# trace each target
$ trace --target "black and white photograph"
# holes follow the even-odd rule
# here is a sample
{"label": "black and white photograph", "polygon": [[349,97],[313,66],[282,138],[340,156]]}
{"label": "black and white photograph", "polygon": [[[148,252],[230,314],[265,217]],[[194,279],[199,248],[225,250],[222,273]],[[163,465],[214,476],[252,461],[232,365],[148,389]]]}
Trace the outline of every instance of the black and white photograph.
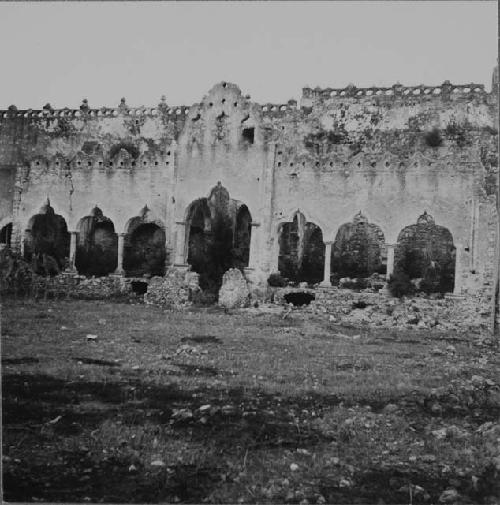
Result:
{"label": "black and white photograph", "polygon": [[7,1],[0,3],[0,233],[1,499],[3,503],[91,504],[500,505],[500,258],[498,1],[228,1]]}

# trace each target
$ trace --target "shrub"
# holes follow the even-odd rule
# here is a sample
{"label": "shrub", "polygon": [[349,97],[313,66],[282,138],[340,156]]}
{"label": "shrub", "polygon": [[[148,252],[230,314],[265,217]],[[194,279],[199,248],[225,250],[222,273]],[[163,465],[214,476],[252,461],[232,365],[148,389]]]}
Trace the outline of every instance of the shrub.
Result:
{"label": "shrub", "polygon": [[443,140],[441,136],[440,131],[436,128],[433,129],[433,130],[427,133],[426,134],[424,138],[427,145],[431,147],[438,147],[442,145]]}
{"label": "shrub", "polygon": [[271,273],[267,280],[268,285],[272,287],[283,287],[287,286],[287,281],[279,272],[277,273]]}
{"label": "shrub", "polygon": [[410,295],[414,293],[415,288],[408,274],[401,271],[397,271],[393,274],[392,274],[388,282],[388,289],[392,296],[400,298],[406,295]]}

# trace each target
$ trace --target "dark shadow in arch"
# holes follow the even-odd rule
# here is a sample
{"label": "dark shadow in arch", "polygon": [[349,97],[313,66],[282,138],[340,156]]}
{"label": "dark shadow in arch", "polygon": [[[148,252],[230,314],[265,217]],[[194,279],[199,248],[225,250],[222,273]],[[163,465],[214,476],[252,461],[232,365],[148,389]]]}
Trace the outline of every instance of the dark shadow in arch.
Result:
{"label": "dark shadow in arch", "polygon": [[105,276],[115,271],[117,267],[118,241],[113,222],[109,218],[105,217],[99,208],[95,206],[90,215],[85,217],[80,220],[78,228],[78,235],[75,264],[78,272],[83,275],[100,277]]}
{"label": "dark shadow in arch", "polygon": [[247,206],[230,198],[228,191],[219,183],[206,198],[201,198],[195,201],[189,206],[186,219],[187,247],[187,261],[195,272],[200,273],[200,286],[204,292],[216,293],[220,289],[223,274],[230,268],[237,268],[242,269],[248,265],[251,233],[251,216]]}
{"label": "dark shadow in arch", "polygon": [[401,271],[407,274],[412,279],[421,279],[420,290],[430,293],[435,292],[445,293],[454,291],[456,249],[453,243],[453,236],[447,228],[435,224],[433,217],[425,212],[418,219],[416,224],[405,227],[399,234],[395,251],[395,272]]}
{"label": "dark shadow in arch", "polygon": [[166,252],[166,235],[164,229],[157,224],[152,222],[145,222],[139,217],[133,219],[130,223],[124,249],[124,257],[123,266],[127,276],[137,277],[145,275],[158,276],[162,276],[165,274]]}
{"label": "dark shadow in arch", "polygon": [[294,216],[292,222],[287,222],[282,224],[279,231],[279,249],[278,268],[282,276],[295,283],[306,282],[313,284],[323,281],[324,270],[325,247],[321,228],[311,222],[307,222],[305,217],[302,213],[298,212]]}
{"label": "dark shadow in arch", "polygon": [[24,236],[24,259],[32,263],[34,272],[40,275],[56,275],[62,271],[66,266],[69,257],[70,241],[70,234],[68,233],[66,221],[61,215],[56,214],[49,201],[47,201],[38,214],[34,215],[30,220]]}
{"label": "dark shadow in arch", "polygon": [[360,211],[354,218],[352,222],[346,223],[340,226],[332,247],[331,266],[331,273],[339,277],[348,277],[359,278],[368,277],[374,273],[385,274],[387,268],[383,263],[383,256],[385,252],[385,240],[384,235],[380,227],[372,223],[369,223],[366,217]]}

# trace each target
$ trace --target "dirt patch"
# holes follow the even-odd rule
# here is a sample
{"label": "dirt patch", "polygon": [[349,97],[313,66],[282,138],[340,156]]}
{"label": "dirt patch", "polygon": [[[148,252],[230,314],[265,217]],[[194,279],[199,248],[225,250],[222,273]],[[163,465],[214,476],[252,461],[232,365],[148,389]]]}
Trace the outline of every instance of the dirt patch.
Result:
{"label": "dirt patch", "polygon": [[116,367],[120,367],[122,365],[119,363],[106,360],[88,358],[78,357],[73,357],[72,360],[78,362],[85,364],[104,366]]}
{"label": "dirt patch", "polygon": [[202,376],[213,377],[222,373],[216,368],[208,366],[197,365],[180,363],[174,362],[172,364],[181,369],[185,375],[192,376]]}
{"label": "dirt patch", "polygon": [[197,335],[193,336],[187,337],[182,337],[180,341],[183,343],[210,344],[222,344],[222,340],[218,337],[211,335]]}
{"label": "dirt patch", "polygon": [[[57,502],[131,502],[139,503],[178,502],[199,503],[221,479],[222,469],[215,467],[198,466],[181,464],[157,470],[143,469],[134,458],[112,456],[98,462],[92,460],[86,451],[77,451],[63,454],[62,461],[49,465],[33,465],[28,468],[19,465],[6,471],[3,479],[5,492],[4,497],[7,501],[31,501],[35,499]],[[130,465],[136,465],[138,472],[129,472]]]}
{"label": "dirt patch", "polygon": [[4,365],[10,365],[29,364],[35,364],[40,362],[41,361],[37,358],[29,357],[24,357],[20,358],[2,358],[1,362],[3,366]]}

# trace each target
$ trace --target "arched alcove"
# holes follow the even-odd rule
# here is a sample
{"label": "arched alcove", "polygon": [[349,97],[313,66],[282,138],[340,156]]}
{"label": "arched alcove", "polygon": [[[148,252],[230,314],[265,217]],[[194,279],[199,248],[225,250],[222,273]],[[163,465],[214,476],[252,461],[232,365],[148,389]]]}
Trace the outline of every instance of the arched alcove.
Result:
{"label": "arched alcove", "polygon": [[400,271],[404,272],[412,279],[422,279],[421,289],[428,292],[452,292],[454,287],[455,265],[455,257],[456,253],[452,234],[447,228],[435,224],[433,217],[424,212],[418,219],[416,224],[405,227],[399,234],[395,251],[395,272]]}
{"label": "arched alcove", "polygon": [[24,256],[27,261],[32,262],[34,271],[41,275],[55,275],[64,269],[69,256],[70,242],[70,237],[65,219],[61,215],[57,215],[47,199],[47,203],[41,208],[39,213],[33,216],[30,220],[26,229],[24,239]]}
{"label": "arched alcove", "polygon": [[249,262],[250,246],[251,237],[252,219],[249,211],[246,205],[240,205],[236,213],[235,226],[233,237],[233,252],[234,264],[236,267],[241,269],[248,266]]}
{"label": "arched alcove", "polygon": [[383,258],[385,251],[385,242],[384,235],[380,227],[372,223],[369,223],[366,217],[360,212],[354,218],[352,222],[346,223],[340,226],[332,247],[331,268],[332,272],[340,277],[367,277],[375,273],[385,273],[385,265],[383,265]]}
{"label": "arched alcove", "polygon": [[325,249],[322,231],[318,226],[311,222],[307,222],[305,216],[298,211],[294,216],[291,222],[284,223],[280,226],[279,235],[279,247],[278,268],[281,274],[293,282],[307,282],[313,284],[323,280]]}
{"label": "arched alcove", "polygon": [[166,251],[165,245],[166,239],[165,231],[158,224],[151,222],[144,222],[140,217],[135,220],[132,220],[128,228],[127,238],[125,242],[123,267],[127,276],[157,275],[162,277],[165,273]]}
{"label": "arched alcove", "polygon": [[203,290],[214,293],[219,290],[223,274],[230,268],[243,268],[248,265],[251,217],[247,206],[231,199],[228,192],[219,182],[207,198],[201,198],[195,201],[189,206],[186,219],[187,247],[187,261],[195,272],[200,273],[200,285]]}
{"label": "arched alcove", "polygon": [[3,244],[9,247],[10,247],[11,243],[12,234],[13,228],[13,223],[9,223],[5,225],[0,229],[0,244]]}
{"label": "arched alcove", "polygon": [[117,251],[118,241],[113,222],[108,218],[104,216],[102,211],[96,206],[88,217],[86,216],[80,220],[78,227],[78,237],[76,253],[75,265],[79,273],[88,276],[104,276],[115,271],[117,267]]}

